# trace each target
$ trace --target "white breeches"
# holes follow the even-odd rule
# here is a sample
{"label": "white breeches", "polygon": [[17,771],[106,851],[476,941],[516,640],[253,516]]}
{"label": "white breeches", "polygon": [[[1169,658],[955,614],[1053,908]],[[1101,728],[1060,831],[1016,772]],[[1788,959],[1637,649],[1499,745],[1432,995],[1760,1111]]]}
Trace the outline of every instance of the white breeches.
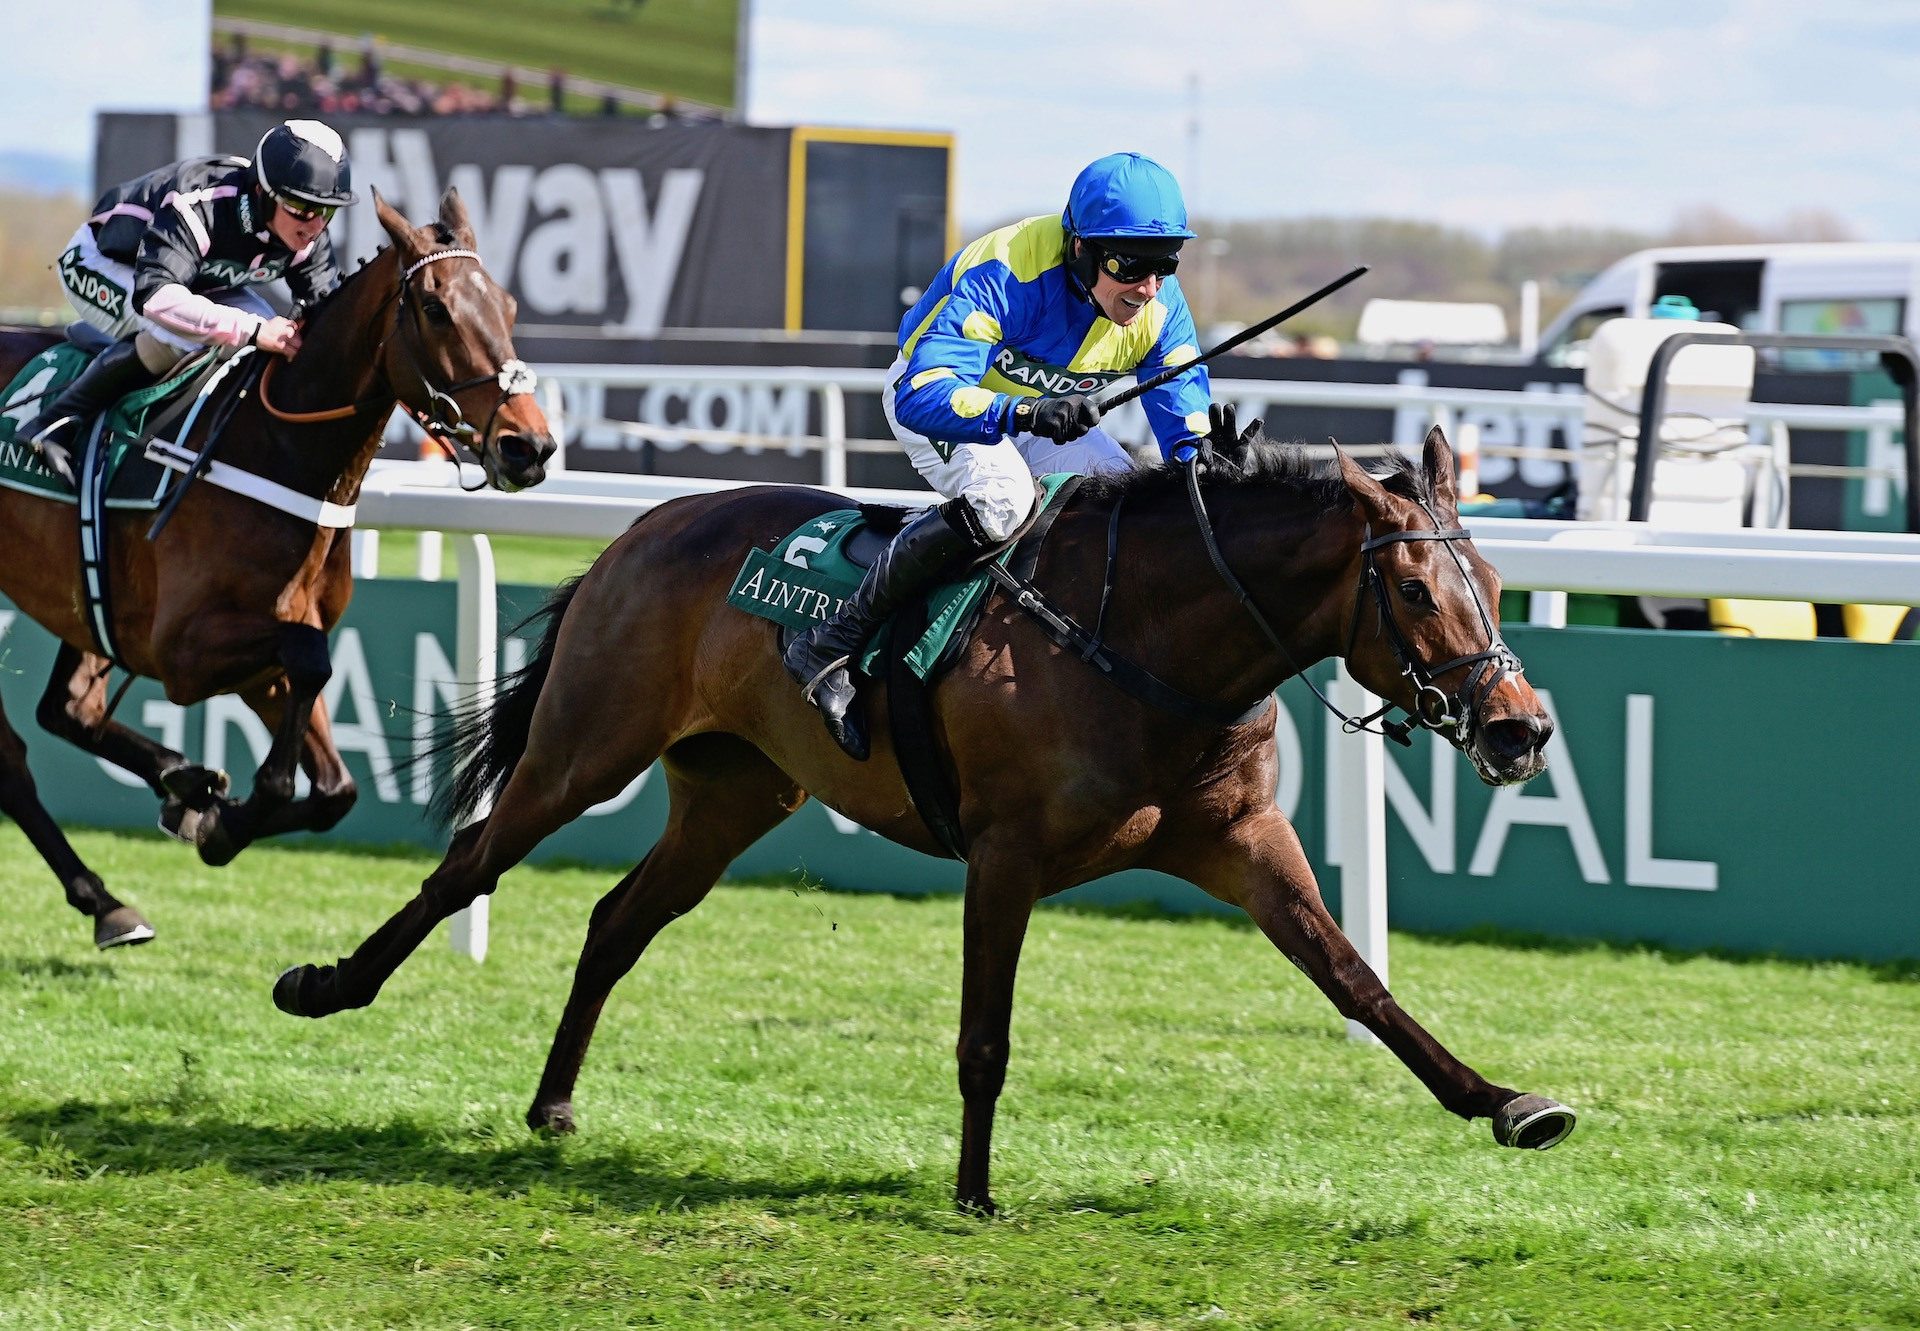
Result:
{"label": "white breeches", "polygon": [[1059,445],[1043,437],[1023,434],[986,442],[940,445],[902,426],[895,415],[895,385],[906,366],[898,359],[890,369],[882,400],[887,422],[920,475],[945,499],[965,498],[988,537],[1002,541],[1025,521],[1035,502],[1034,476],[1054,473],[1091,474],[1129,470],[1135,465],[1125,448],[1098,426],[1072,444]]}

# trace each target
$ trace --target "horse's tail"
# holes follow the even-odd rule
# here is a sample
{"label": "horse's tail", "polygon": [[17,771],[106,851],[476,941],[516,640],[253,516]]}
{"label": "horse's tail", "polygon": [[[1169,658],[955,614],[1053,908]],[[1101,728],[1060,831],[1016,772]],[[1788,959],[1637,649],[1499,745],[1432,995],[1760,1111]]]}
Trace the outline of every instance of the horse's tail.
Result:
{"label": "horse's tail", "polygon": [[518,626],[524,628],[545,621],[538,649],[525,666],[499,679],[490,702],[454,711],[449,726],[433,747],[433,752],[452,754],[452,770],[431,801],[433,815],[446,826],[457,826],[469,820],[482,803],[499,792],[526,749],[534,710],[551,666],[562,621],[584,574],[562,583],[536,612]]}

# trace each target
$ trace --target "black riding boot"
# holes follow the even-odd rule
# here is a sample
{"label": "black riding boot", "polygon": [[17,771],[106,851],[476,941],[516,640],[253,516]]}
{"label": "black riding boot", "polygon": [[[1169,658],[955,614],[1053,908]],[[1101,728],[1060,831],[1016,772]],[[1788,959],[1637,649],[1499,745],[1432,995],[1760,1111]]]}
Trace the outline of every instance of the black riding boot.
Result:
{"label": "black riding boot", "polygon": [[891,614],[987,543],[975,535],[970,512],[949,517],[949,510],[966,504],[962,498],[933,509],[905,524],[875,561],[856,591],[833,617],[792,640],[784,655],[784,664],[811,703],[819,709],[833,738],[853,758],[864,761],[870,752],[867,730],[861,710],[855,708],[854,659]]}
{"label": "black riding boot", "polygon": [[37,447],[46,466],[74,486],[71,455],[78,429],[129,393],[152,384],[158,380],[142,363],[133,339],[128,337],[103,350],[38,416],[18,431],[16,437]]}

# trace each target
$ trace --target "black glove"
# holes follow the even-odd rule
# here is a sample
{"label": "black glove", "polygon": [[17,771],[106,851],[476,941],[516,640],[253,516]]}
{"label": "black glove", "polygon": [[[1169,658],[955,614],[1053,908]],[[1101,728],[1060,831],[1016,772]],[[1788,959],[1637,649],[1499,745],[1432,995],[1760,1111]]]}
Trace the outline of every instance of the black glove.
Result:
{"label": "black glove", "polygon": [[1240,451],[1260,437],[1264,421],[1257,417],[1242,431],[1238,430],[1236,408],[1232,403],[1222,404],[1210,404],[1209,413],[1210,427],[1206,439],[1212,449],[1229,458],[1235,457]]}
{"label": "black glove", "polygon": [[1100,418],[1098,410],[1090,399],[1078,394],[1060,398],[1021,398],[1013,407],[1011,433],[1028,433],[1051,439],[1056,444],[1070,443],[1080,438],[1097,425]]}

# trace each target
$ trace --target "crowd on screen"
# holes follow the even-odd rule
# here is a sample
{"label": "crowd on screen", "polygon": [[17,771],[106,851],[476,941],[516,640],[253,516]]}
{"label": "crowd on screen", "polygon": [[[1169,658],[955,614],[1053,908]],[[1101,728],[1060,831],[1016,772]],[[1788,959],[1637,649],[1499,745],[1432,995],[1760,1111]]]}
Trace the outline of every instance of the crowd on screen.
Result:
{"label": "crowd on screen", "polygon": [[[231,34],[224,40],[215,39],[209,106],[214,110],[249,109],[270,110],[284,117],[364,114],[387,115],[550,115],[563,113],[567,76],[563,70],[553,70],[544,88],[527,89],[510,70],[503,70],[494,89],[455,81],[438,82],[398,75],[386,69],[377,40],[368,37],[351,56],[344,56],[330,44],[322,44],[311,54],[252,51],[244,34]],[[650,116],[656,121],[690,119],[669,101]],[[602,114],[620,114],[624,108],[610,95],[599,104]]]}

